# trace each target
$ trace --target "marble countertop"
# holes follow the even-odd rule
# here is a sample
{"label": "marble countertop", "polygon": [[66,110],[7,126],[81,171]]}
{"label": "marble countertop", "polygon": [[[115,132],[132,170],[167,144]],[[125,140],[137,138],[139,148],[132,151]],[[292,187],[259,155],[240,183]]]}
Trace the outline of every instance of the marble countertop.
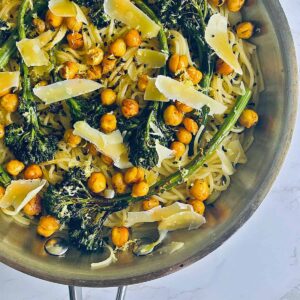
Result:
{"label": "marble countertop", "polygon": [[[126,299],[161,300],[194,300],[198,299],[213,300],[263,300],[267,299],[282,300],[300,300],[300,294],[300,197],[300,158],[299,152],[300,138],[300,123],[298,122],[291,148],[283,168],[267,198],[251,219],[231,238],[220,248],[199,262],[174,274],[168,276],[161,279],[128,287]],[[67,287],[33,278],[0,264],[0,300],[63,300],[68,299],[68,292]],[[282,5],[288,17],[295,41],[298,57],[300,59],[300,0],[281,0]],[[115,288],[100,289],[84,288],[83,293],[85,300],[100,299],[115,299],[116,292]],[[206,276],[202,279],[198,275],[199,269],[206,270]]]}

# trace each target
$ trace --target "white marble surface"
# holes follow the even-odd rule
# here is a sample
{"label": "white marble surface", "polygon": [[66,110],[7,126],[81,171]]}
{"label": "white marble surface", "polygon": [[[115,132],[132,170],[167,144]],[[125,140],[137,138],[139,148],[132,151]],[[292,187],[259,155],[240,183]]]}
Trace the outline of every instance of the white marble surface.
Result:
{"label": "white marble surface", "polygon": [[[179,272],[161,279],[146,283],[129,287],[126,299],[161,300],[194,300],[198,299],[213,300],[300,300],[300,294],[300,171],[300,157],[299,153],[300,137],[300,122],[297,127],[291,149],[282,171],[267,198],[255,214],[246,225],[219,249],[201,261]],[[68,299],[67,288],[61,285],[50,283],[27,276],[8,267],[0,264],[0,300],[63,300]],[[280,0],[286,12],[292,29],[299,57],[300,59],[300,0]],[[86,288],[83,292],[85,300],[100,299],[115,299],[116,289],[96,289]],[[206,275],[202,278],[198,276],[198,270],[206,270]]]}

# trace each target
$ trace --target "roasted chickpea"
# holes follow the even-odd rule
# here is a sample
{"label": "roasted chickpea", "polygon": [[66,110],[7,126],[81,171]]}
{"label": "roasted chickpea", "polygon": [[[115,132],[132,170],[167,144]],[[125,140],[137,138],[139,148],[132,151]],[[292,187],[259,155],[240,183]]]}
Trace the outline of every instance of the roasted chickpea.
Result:
{"label": "roasted chickpea", "polygon": [[93,156],[97,156],[98,154],[98,153],[97,149],[95,145],[91,143],[88,143],[86,147],[88,153],[92,155]]}
{"label": "roasted chickpea", "polygon": [[225,0],[209,0],[209,3],[214,6],[220,6],[225,5],[223,4],[227,1]]}
{"label": "roasted chickpea", "polygon": [[1,98],[1,105],[3,109],[10,113],[16,112],[19,104],[19,100],[17,95],[15,94],[7,94]]}
{"label": "roasted chickpea", "polygon": [[205,201],[209,196],[210,194],[210,190],[208,185],[206,181],[202,180],[196,179],[190,189],[190,194],[196,199],[201,201]]}
{"label": "roasted chickpea", "polygon": [[193,119],[185,117],[183,121],[183,126],[184,124],[185,129],[192,133],[195,136],[199,129],[199,127],[198,125]]}
{"label": "roasted chickpea", "polygon": [[0,123],[0,139],[2,139],[5,135],[5,126],[4,125]]}
{"label": "roasted chickpea", "polygon": [[139,47],[141,45],[142,41],[142,39],[140,34],[136,29],[132,29],[125,35],[124,39],[127,46],[128,47]]}
{"label": "roasted chickpea", "polygon": [[143,210],[147,211],[153,209],[153,208],[158,206],[160,205],[159,200],[155,199],[157,198],[151,197],[150,199],[143,201],[142,205],[143,209]]}
{"label": "roasted chickpea", "polygon": [[250,128],[256,125],[259,119],[258,114],[253,110],[249,109],[245,109],[241,115],[239,119],[239,123],[243,126],[247,128]]}
{"label": "roasted chickpea", "polygon": [[79,68],[78,63],[70,61],[66,62],[65,62],[63,66],[60,70],[60,74],[62,78],[67,79],[74,79],[77,74],[79,70]]}
{"label": "roasted chickpea", "polygon": [[203,215],[205,210],[205,204],[200,200],[195,199],[188,201],[188,204],[192,205],[195,212],[199,214]]}
{"label": "roasted chickpea", "polygon": [[143,169],[141,168],[135,167],[131,167],[133,168],[128,169],[125,173],[124,177],[125,183],[130,184],[137,183],[143,181],[144,179],[145,174]]}
{"label": "roasted chickpea", "polygon": [[183,155],[184,154],[186,149],[185,144],[182,143],[178,141],[173,141],[170,147],[171,151],[172,149],[175,153],[175,157],[176,159],[180,159]]}
{"label": "roasted chickpea", "polygon": [[77,32],[74,32],[67,35],[67,39],[69,47],[75,50],[82,48],[84,44],[83,38],[82,34],[81,34]]}
{"label": "roasted chickpea", "polygon": [[37,179],[42,178],[43,175],[42,170],[39,165],[34,164],[27,167],[26,168],[24,174],[24,178],[27,179]]}
{"label": "roasted chickpea", "polygon": [[102,67],[100,66],[92,66],[88,69],[87,74],[87,78],[91,80],[97,80],[101,79],[102,75]]}
{"label": "roasted chickpea", "polygon": [[100,122],[100,126],[101,130],[105,133],[110,133],[117,129],[117,120],[115,115],[113,114],[107,113],[102,116]]}
{"label": "roasted chickpea", "polygon": [[4,187],[0,186],[0,199],[5,195],[5,191],[6,191]]}
{"label": "roasted chickpea", "polygon": [[98,172],[93,172],[95,173],[92,173],[88,180],[88,188],[94,193],[100,193],[105,190],[106,186],[106,179],[104,175],[102,173]]}
{"label": "roasted chickpea", "polygon": [[251,22],[243,22],[239,24],[238,24],[236,28],[237,36],[242,39],[249,39],[253,36],[255,28],[254,24]]}
{"label": "roasted chickpea", "polygon": [[199,84],[202,79],[203,75],[202,75],[201,71],[198,70],[194,67],[189,67],[187,70],[187,72],[190,78],[194,85]]}
{"label": "roasted chickpea", "polygon": [[104,105],[109,106],[115,103],[117,96],[115,92],[111,89],[107,88],[108,89],[104,89],[101,93],[101,103]]}
{"label": "roasted chickpea", "polygon": [[48,84],[48,82],[44,80],[43,80],[39,82],[35,85],[35,88],[45,86],[49,85]]}
{"label": "roasted chickpea", "polygon": [[227,6],[229,10],[229,11],[233,12],[237,12],[240,11],[245,3],[245,0],[227,0]]}
{"label": "roasted chickpea", "polygon": [[175,104],[176,108],[183,113],[188,113],[193,111],[193,108],[185,104],[178,101],[176,101]]}
{"label": "roasted chickpea", "polygon": [[149,190],[149,186],[147,182],[143,181],[142,182],[136,183],[133,185],[132,190],[132,194],[131,192],[132,197],[139,197],[146,196],[148,194]]}
{"label": "roasted chickpea", "polygon": [[104,57],[104,53],[102,49],[97,47],[95,47],[89,50],[88,51],[86,55],[86,63],[89,65],[94,65],[92,66],[98,65],[102,62]]}
{"label": "roasted chickpea", "polygon": [[216,69],[217,73],[221,74],[222,75],[228,75],[232,73],[233,73],[234,69],[225,62],[221,59],[220,58],[217,60]]}
{"label": "roasted chickpea", "polygon": [[73,130],[74,129],[67,129],[65,132],[64,136],[64,140],[70,147],[74,148],[78,146],[81,142],[81,140],[82,140],[80,136],[74,135]]}
{"label": "roasted chickpea", "polygon": [[65,23],[67,27],[70,31],[77,32],[81,30],[83,23],[77,20],[76,17],[69,17],[65,18]]}
{"label": "roasted chickpea", "polygon": [[117,194],[122,194],[126,192],[127,185],[126,185],[123,174],[120,171],[112,176],[112,183],[113,187]]}
{"label": "roasted chickpea", "polygon": [[119,38],[113,42],[110,46],[108,51],[116,57],[123,57],[121,56],[125,55],[127,49],[125,41],[121,38]]}
{"label": "roasted chickpea", "polygon": [[49,9],[46,14],[46,21],[48,24],[54,28],[56,28],[60,27],[63,21],[63,17],[57,16],[53,14]]}
{"label": "roasted chickpea", "polygon": [[187,145],[191,142],[192,138],[192,134],[189,131],[182,127],[180,127],[177,132],[176,134],[178,141],[186,145]]}
{"label": "roasted chickpea", "polygon": [[139,111],[139,105],[137,101],[133,99],[126,99],[122,101],[121,110],[124,117],[128,119],[133,117],[137,115],[138,115]]}
{"label": "roasted chickpea", "polygon": [[37,233],[42,236],[48,238],[46,237],[50,237],[53,234],[58,230],[59,230],[60,226],[59,222],[55,217],[51,216],[42,216],[39,221],[37,228]]}
{"label": "roasted chickpea", "polygon": [[32,21],[33,26],[34,26],[39,34],[43,33],[45,31],[46,27],[45,22],[39,18],[34,18]]}
{"label": "roasted chickpea", "polygon": [[23,211],[27,216],[36,216],[40,214],[42,210],[41,196],[37,195],[34,197],[24,206]]}
{"label": "roasted chickpea", "polygon": [[113,161],[111,157],[107,156],[108,155],[101,154],[101,159],[105,165],[106,164],[108,166],[109,166],[113,165]]}
{"label": "roasted chickpea", "polygon": [[105,56],[102,62],[103,75],[107,74],[113,70],[115,68],[117,60],[114,57],[110,56]]}
{"label": "roasted chickpea", "polygon": [[175,105],[169,105],[165,110],[163,115],[164,119],[164,122],[168,125],[173,126],[177,126],[181,124],[184,116],[182,112],[177,109]]}
{"label": "roasted chickpea", "polygon": [[121,247],[125,245],[128,242],[129,238],[129,232],[128,228],[124,227],[113,227],[111,235],[112,241],[113,244],[117,247]]}
{"label": "roasted chickpea", "polygon": [[146,89],[149,81],[148,76],[145,74],[144,74],[140,76],[138,80],[137,86],[138,86],[139,91],[144,92],[145,92]]}
{"label": "roasted chickpea", "polygon": [[188,59],[186,55],[181,55],[176,54],[172,55],[170,59],[168,64],[169,68],[169,70],[173,73],[177,73],[177,72],[185,70],[188,66]]}
{"label": "roasted chickpea", "polygon": [[17,176],[24,170],[25,166],[23,163],[23,162],[16,160],[11,160],[7,163],[6,168],[7,172],[11,175],[13,176]]}

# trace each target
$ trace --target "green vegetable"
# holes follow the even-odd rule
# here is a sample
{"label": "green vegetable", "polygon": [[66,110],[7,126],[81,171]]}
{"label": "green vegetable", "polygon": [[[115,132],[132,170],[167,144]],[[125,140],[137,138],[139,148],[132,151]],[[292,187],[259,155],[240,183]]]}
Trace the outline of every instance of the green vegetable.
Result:
{"label": "green vegetable", "polygon": [[7,39],[10,35],[11,31],[11,29],[8,23],[0,19],[0,44],[2,45]]}
{"label": "green vegetable", "polygon": [[6,187],[11,183],[11,179],[9,175],[7,173],[1,165],[0,168],[0,185],[4,187]]}

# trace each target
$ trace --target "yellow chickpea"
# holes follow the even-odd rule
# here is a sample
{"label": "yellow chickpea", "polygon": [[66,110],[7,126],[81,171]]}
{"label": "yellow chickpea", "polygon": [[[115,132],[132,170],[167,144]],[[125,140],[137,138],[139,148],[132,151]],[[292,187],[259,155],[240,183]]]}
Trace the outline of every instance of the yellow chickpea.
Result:
{"label": "yellow chickpea", "polygon": [[175,105],[169,105],[165,110],[163,115],[164,119],[164,122],[168,125],[173,126],[177,126],[181,124],[184,116],[182,112],[177,109]]}
{"label": "yellow chickpea", "polygon": [[217,60],[216,69],[217,73],[221,74],[222,75],[228,75],[232,73],[233,73],[234,69],[225,62],[221,59],[220,58]]}
{"label": "yellow chickpea", "polygon": [[141,45],[142,41],[142,39],[140,34],[136,29],[132,29],[125,35],[124,39],[127,46],[128,47],[139,47]]}
{"label": "yellow chickpea", "polygon": [[92,66],[88,69],[87,74],[87,78],[91,80],[97,80],[101,79],[102,75],[102,67],[100,66]]}
{"label": "yellow chickpea", "polygon": [[16,112],[18,108],[19,102],[18,96],[15,94],[7,94],[1,98],[1,105],[3,109],[10,113]]}
{"label": "yellow chickpea", "polygon": [[175,104],[176,108],[183,113],[188,113],[193,111],[193,108],[185,104],[178,101],[176,101]]}
{"label": "yellow chickpea", "polygon": [[113,165],[113,161],[111,157],[107,156],[108,155],[101,154],[101,159],[105,165],[106,164],[108,166],[109,166]]}
{"label": "yellow chickpea", "polygon": [[6,90],[2,90],[0,93],[0,97],[2,97],[10,93],[11,93],[11,89],[4,89]]}
{"label": "yellow chickpea", "polygon": [[200,200],[195,199],[188,201],[188,204],[192,205],[195,212],[199,214],[203,215],[205,210],[205,204]]}
{"label": "yellow chickpea", "polygon": [[136,183],[133,185],[132,190],[132,194],[131,192],[132,197],[139,197],[146,196],[148,194],[149,190],[149,186],[147,182],[143,181],[142,182]]}
{"label": "yellow chickpea", "polygon": [[13,176],[17,176],[24,170],[25,166],[23,163],[23,162],[16,160],[12,160],[8,162],[6,166],[6,169],[9,174]]}
{"label": "yellow chickpea", "polygon": [[110,56],[105,56],[102,62],[103,75],[105,75],[112,71],[115,68],[117,60],[114,57]]}
{"label": "yellow chickpea", "polygon": [[151,197],[150,199],[143,201],[142,206],[144,211],[147,211],[152,209],[160,205],[159,200],[155,199],[157,198]]}
{"label": "yellow chickpea", "polygon": [[102,49],[97,47],[95,47],[89,50],[88,51],[86,55],[86,63],[89,65],[94,65],[92,66],[98,65],[102,62],[104,57],[104,53]]}
{"label": "yellow chickpea", "polygon": [[194,85],[199,84],[202,79],[203,75],[201,71],[198,70],[194,67],[189,67],[187,70],[187,72],[190,78]]}
{"label": "yellow chickpea", "polygon": [[100,193],[105,190],[106,186],[106,179],[104,175],[102,173],[98,172],[93,172],[95,173],[92,173],[88,180],[88,188],[94,193]]}
{"label": "yellow chickpea", "polygon": [[124,40],[125,39],[119,38],[113,42],[110,46],[108,51],[116,57],[123,57],[121,56],[125,55],[127,49],[126,44]]}
{"label": "yellow chickpea", "polygon": [[169,69],[172,73],[176,73],[185,70],[188,66],[188,59],[186,55],[181,55],[175,54],[173,55],[172,55],[170,59],[168,64],[169,68]]}
{"label": "yellow chickpea", "polygon": [[100,122],[100,126],[101,130],[105,133],[110,133],[117,129],[117,120],[115,115],[107,113],[102,116]]}
{"label": "yellow chickpea", "polygon": [[45,31],[46,27],[45,22],[39,18],[34,18],[32,21],[33,26],[34,26],[39,34],[43,33]]}
{"label": "yellow chickpea", "polygon": [[67,39],[69,47],[75,50],[82,48],[84,44],[83,38],[82,34],[81,34],[77,32],[74,32],[67,35]]}
{"label": "yellow chickpea", "polygon": [[245,3],[245,0],[227,0],[227,4],[228,10],[232,12],[236,12],[240,11]]}
{"label": "yellow chickpea", "polygon": [[128,169],[125,173],[124,177],[125,183],[130,184],[137,183],[143,181],[144,179],[145,174],[143,169],[141,168],[135,167],[131,167],[133,168]]}
{"label": "yellow chickpea", "polygon": [[117,96],[115,92],[111,89],[107,88],[108,89],[104,89],[101,93],[101,103],[104,105],[109,106],[115,103]]}
{"label": "yellow chickpea", "polygon": [[122,194],[126,192],[127,185],[126,185],[123,174],[120,171],[112,176],[112,183],[113,187],[117,194]]}
{"label": "yellow chickpea", "polygon": [[97,149],[95,145],[91,143],[88,143],[86,147],[88,153],[92,155],[93,156],[97,156],[98,154],[98,153]]}
{"label": "yellow chickpea", "polygon": [[77,32],[81,30],[83,23],[77,20],[76,17],[69,17],[65,18],[65,23],[67,27],[70,31]]}
{"label": "yellow chickpea", "polygon": [[180,159],[183,155],[184,154],[186,149],[185,144],[182,143],[178,141],[173,141],[170,147],[171,151],[172,149],[175,153],[175,157],[176,159]]}
{"label": "yellow chickpea", "polygon": [[242,39],[249,39],[253,36],[255,28],[254,24],[251,22],[243,22],[239,24],[238,24],[236,28],[237,36]]}
{"label": "yellow chickpea", "polygon": [[190,194],[196,199],[201,201],[205,201],[209,196],[210,194],[210,190],[208,185],[206,181],[202,180],[196,179],[194,183],[190,189]]}
{"label": "yellow chickpea", "polygon": [[27,216],[36,216],[40,214],[42,210],[41,196],[37,195],[34,197],[24,206],[23,211]]}
{"label": "yellow chickpea", "polygon": [[115,246],[120,248],[121,247],[125,245],[128,242],[129,238],[129,232],[128,228],[124,227],[113,227],[111,234],[112,242]]}
{"label": "yellow chickpea", "polygon": [[60,226],[59,222],[55,217],[51,216],[42,216],[39,221],[37,228],[37,233],[42,236],[48,238],[46,237],[50,237],[53,234],[58,230],[59,230]]}
{"label": "yellow chickpea", "polygon": [[176,134],[178,141],[186,145],[187,145],[191,142],[192,138],[192,134],[189,131],[182,127],[180,127],[177,132]]}
{"label": "yellow chickpea", "polygon": [[124,117],[128,119],[133,117],[137,115],[138,115],[139,111],[139,105],[137,101],[133,99],[126,99],[122,101],[121,110]]}
{"label": "yellow chickpea", "polygon": [[67,131],[66,129],[64,136],[64,140],[70,147],[74,148],[78,146],[81,142],[81,137],[73,134],[73,129],[68,129]]}
{"label": "yellow chickpea", "polygon": [[60,27],[63,21],[63,17],[57,16],[53,14],[49,9],[46,14],[46,21],[48,24],[54,28],[56,28]]}
{"label": "yellow chickpea", "polygon": [[2,139],[5,135],[5,126],[2,124],[0,124],[0,139]]}
{"label": "yellow chickpea", "polygon": [[5,194],[6,189],[4,187],[0,186],[0,200]]}
{"label": "yellow chickpea", "polygon": [[35,85],[35,88],[45,86],[49,85],[48,84],[48,82],[44,80],[43,80],[39,82]]}
{"label": "yellow chickpea", "polygon": [[145,74],[144,74],[140,76],[138,80],[137,86],[138,86],[139,91],[144,92],[145,92],[146,89],[148,84],[149,80],[148,76]]}
{"label": "yellow chickpea", "polygon": [[193,119],[185,117],[183,121],[183,126],[184,124],[185,129],[192,133],[195,136],[199,129],[199,127],[198,125]]}
{"label": "yellow chickpea", "polygon": [[37,179],[42,178],[43,175],[42,170],[39,165],[34,164],[27,167],[24,172],[24,178],[27,179]]}
{"label": "yellow chickpea", "polygon": [[258,114],[253,110],[249,109],[245,109],[241,115],[239,119],[239,123],[243,126],[247,128],[250,128],[256,125],[259,119]]}
{"label": "yellow chickpea", "polygon": [[62,78],[67,79],[74,79],[77,74],[79,70],[79,68],[78,63],[70,61],[66,62],[65,62],[63,66],[60,70],[60,74]]}

